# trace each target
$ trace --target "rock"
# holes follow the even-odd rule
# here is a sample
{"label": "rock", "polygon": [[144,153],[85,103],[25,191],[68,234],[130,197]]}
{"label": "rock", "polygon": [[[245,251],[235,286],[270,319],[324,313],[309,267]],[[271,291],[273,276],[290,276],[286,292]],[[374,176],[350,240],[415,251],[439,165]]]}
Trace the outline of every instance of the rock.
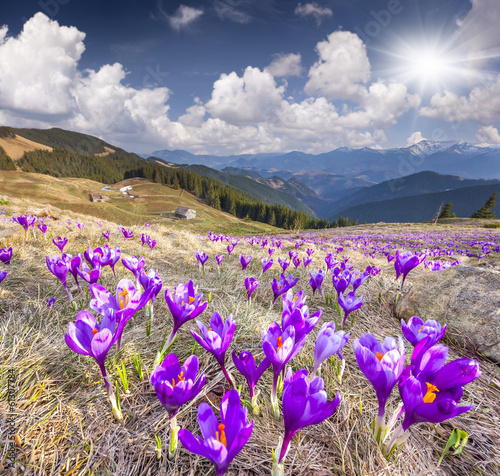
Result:
{"label": "rock", "polygon": [[495,361],[500,363],[500,272],[497,267],[493,268],[462,266],[453,266],[445,270],[433,272],[428,274],[416,281],[409,292],[398,301],[395,311],[398,317],[406,320],[415,315],[420,316],[423,320],[432,319],[438,321],[441,325],[448,324],[446,336],[457,341],[461,344],[469,346],[473,344],[476,352],[484,355]]}

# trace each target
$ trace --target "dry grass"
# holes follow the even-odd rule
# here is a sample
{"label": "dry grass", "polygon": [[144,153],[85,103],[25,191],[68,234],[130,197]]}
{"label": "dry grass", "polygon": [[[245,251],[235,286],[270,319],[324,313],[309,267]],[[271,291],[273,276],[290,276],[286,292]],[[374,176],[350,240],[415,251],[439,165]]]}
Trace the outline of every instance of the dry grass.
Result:
{"label": "dry grass", "polygon": [[[69,321],[74,321],[76,314],[69,305],[64,291],[47,269],[44,257],[59,253],[52,242],[15,235],[5,239],[0,247],[13,246],[14,254],[7,278],[0,286],[0,352],[2,356],[1,393],[6,387],[6,371],[14,368],[16,375],[16,426],[23,445],[17,451],[16,471],[5,470],[6,458],[5,436],[0,439],[0,474],[55,475],[214,475],[212,464],[181,448],[173,462],[156,460],[154,435],[161,436],[166,447],[169,420],[148,380],[155,355],[172,323],[163,297],[164,289],[192,279],[206,298],[211,292],[211,303],[201,318],[206,324],[212,312],[217,311],[224,317],[233,312],[237,322],[237,330],[231,348],[259,350],[261,333],[274,320],[281,321],[278,306],[269,311],[271,279],[277,275],[278,263],[262,277],[252,305],[248,308],[238,256],[243,252],[254,256],[247,273],[254,277],[260,273],[261,248],[240,242],[229,261],[225,245],[204,240],[187,232],[158,225],[148,228],[133,227],[136,238],[125,242],[114,224],[105,222],[102,229],[111,229],[110,243],[122,248],[122,256],[146,255],[146,269],[157,268],[165,286],[155,302],[155,322],[149,339],[145,332],[145,318],[143,310],[125,330],[122,347],[119,353],[113,348],[108,357],[108,369],[116,376],[115,364],[124,360],[130,385],[130,394],[126,395],[119,384],[125,420],[121,425],[113,420],[100,373],[93,359],[75,354],[65,346],[64,337]],[[350,342],[344,352],[347,364],[342,385],[337,381],[330,361],[321,370],[329,398],[341,391],[342,402],[336,414],[323,424],[304,429],[294,438],[286,463],[286,474],[317,476],[331,474],[366,475],[441,474],[445,475],[500,474],[500,386],[497,366],[451,344],[450,358],[475,357],[481,362],[482,377],[466,387],[463,403],[474,405],[474,410],[439,425],[421,424],[412,429],[410,438],[402,449],[388,461],[382,456],[368,429],[377,407],[374,391],[357,367]],[[382,272],[363,286],[364,306],[356,313],[350,341],[369,331],[379,338],[400,335],[400,326],[393,314],[392,305],[398,285],[394,283],[392,266],[382,259],[367,259],[358,251],[345,250],[358,269],[372,263],[382,268]],[[283,423],[270,417],[269,399],[272,377],[269,370],[259,384],[263,401],[263,415],[256,418],[252,438],[233,463],[228,475],[263,475],[271,472],[271,451],[283,433]],[[228,387],[213,357],[197,346],[188,331],[196,326],[190,321],[179,332],[180,336],[172,349],[182,361],[194,351],[200,359],[200,367],[207,375],[207,383],[197,400],[181,409],[178,419],[180,425],[199,435],[195,409],[201,401],[210,402],[218,412],[220,399]],[[86,224],[84,230],[52,223],[50,230],[56,235],[67,236],[69,240],[66,251],[72,254],[102,244],[101,229],[81,215],[77,220]],[[467,431],[472,438],[461,456],[446,456],[439,468],[435,466],[454,427]],[[321,232],[330,238],[346,236],[350,233],[401,231],[402,227],[380,226]],[[293,364],[294,368],[312,368],[315,330]],[[323,309],[322,322],[339,319],[336,311],[317,297],[307,299],[311,310]],[[131,274],[118,263],[116,280],[108,268],[103,272],[103,284],[113,291],[119,279]],[[210,257],[205,275],[199,271],[192,251],[203,248]],[[147,248],[142,249],[138,238],[143,231],[159,241],[152,255]],[[131,359],[139,351],[147,374],[140,380]],[[310,270],[323,266],[326,250],[316,249]],[[248,398],[245,380],[235,372],[228,353],[228,368],[243,387],[242,397]],[[299,287],[309,294],[308,273],[301,266]],[[214,257],[217,252],[226,255],[221,274],[217,273]],[[79,307],[87,308],[88,299],[72,290]],[[0,401],[0,422],[5,428],[6,400]],[[285,249],[274,254],[273,258],[287,255],[293,244],[285,240]],[[57,299],[55,307],[47,311],[45,300],[53,295]],[[410,275],[408,285],[427,270],[420,269]],[[395,395],[388,405],[395,407],[398,400]],[[407,230],[428,230],[416,225]]]}
{"label": "dry grass", "polygon": [[16,138],[10,139],[0,138],[0,147],[2,147],[10,158],[14,160],[17,160],[21,158],[25,152],[27,152],[39,149],[52,151],[53,149],[50,147],[27,139],[22,137],[23,136],[16,135]]}

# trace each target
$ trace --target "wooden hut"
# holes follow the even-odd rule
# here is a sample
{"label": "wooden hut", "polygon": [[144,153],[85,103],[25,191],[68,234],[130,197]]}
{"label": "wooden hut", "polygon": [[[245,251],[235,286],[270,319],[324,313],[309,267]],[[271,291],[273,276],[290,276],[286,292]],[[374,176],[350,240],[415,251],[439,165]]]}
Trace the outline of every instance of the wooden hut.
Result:
{"label": "wooden hut", "polygon": [[184,219],[189,219],[196,218],[196,211],[192,209],[189,209],[185,207],[180,206],[175,210],[174,214],[176,217]]}

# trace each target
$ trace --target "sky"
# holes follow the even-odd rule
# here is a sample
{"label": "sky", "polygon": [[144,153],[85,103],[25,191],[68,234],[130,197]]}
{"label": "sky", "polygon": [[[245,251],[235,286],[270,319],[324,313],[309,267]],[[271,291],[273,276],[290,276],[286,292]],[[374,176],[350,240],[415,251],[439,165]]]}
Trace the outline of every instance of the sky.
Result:
{"label": "sky", "polygon": [[319,0],[315,2],[275,0],[206,0],[181,2],[166,0],[19,0],[4,7],[0,15],[0,126],[45,128],[56,127],[87,133],[133,152],[148,153],[160,149],[176,149],[220,155],[297,150],[310,153],[321,153],[341,147],[403,148],[422,140],[461,140],[484,144],[500,144],[500,0]]}

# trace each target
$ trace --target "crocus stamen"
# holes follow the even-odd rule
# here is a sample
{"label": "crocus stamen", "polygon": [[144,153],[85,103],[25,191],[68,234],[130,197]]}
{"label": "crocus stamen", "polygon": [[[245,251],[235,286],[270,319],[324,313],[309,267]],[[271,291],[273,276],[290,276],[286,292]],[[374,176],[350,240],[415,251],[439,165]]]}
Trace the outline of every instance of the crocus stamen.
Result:
{"label": "crocus stamen", "polygon": [[190,304],[195,301],[195,298],[191,296],[189,298],[188,304]]}
{"label": "crocus stamen", "polygon": [[385,354],[385,353],[376,352],[376,356],[380,362],[382,360]]}
{"label": "crocus stamen", "polygon": [[119,293],[119,298],[120,308],[123,309],[128,306],[129,302],[130,299],[128,290],[125,287],[122,292]]}
{"label": "crocus stamen", "polygon": [[296,296],[293,298],[293,302],[297,302],[296,301],[298,298],[298,296]]}
{"label": "crocus stamen", "polygon": [[185,377],[183,375],[183,371],[181,371],[178,377],[178,384],[181,381],[185,381]]}
{"label": "crocus stamen", "polygon": [[438,388],[434,385],[427,382],[426,383],[427,387],[427,391],[423,399],[424,403],[431,403],[435,401],[436,396],[435,392],[439,392]]}
{"label": "crocus stamen", "polygon": [[277,350],[280,350],[283,344],[282,343],[282,337],[280,336],[278,337],[277,338]]}
{"label": "crocus stamen", "polygon": [[419,330],[417,331],[420,332],[424,329],[424,327],[426,326],[421,326]]}
{"label": "crocus stamen", "polygon": [[97,328],[93,329],[92,331],[94,335],[98,333],[99,332]]}
{"label": "crocus stamen", "polygon": [[225,426],[224,424],[219,424],[218,426],[220,433],[218,432],[216,432],[216,437],[217,441],[221,442],[225,447],[227,447],[227,443],[225,434],[224,430]]}

